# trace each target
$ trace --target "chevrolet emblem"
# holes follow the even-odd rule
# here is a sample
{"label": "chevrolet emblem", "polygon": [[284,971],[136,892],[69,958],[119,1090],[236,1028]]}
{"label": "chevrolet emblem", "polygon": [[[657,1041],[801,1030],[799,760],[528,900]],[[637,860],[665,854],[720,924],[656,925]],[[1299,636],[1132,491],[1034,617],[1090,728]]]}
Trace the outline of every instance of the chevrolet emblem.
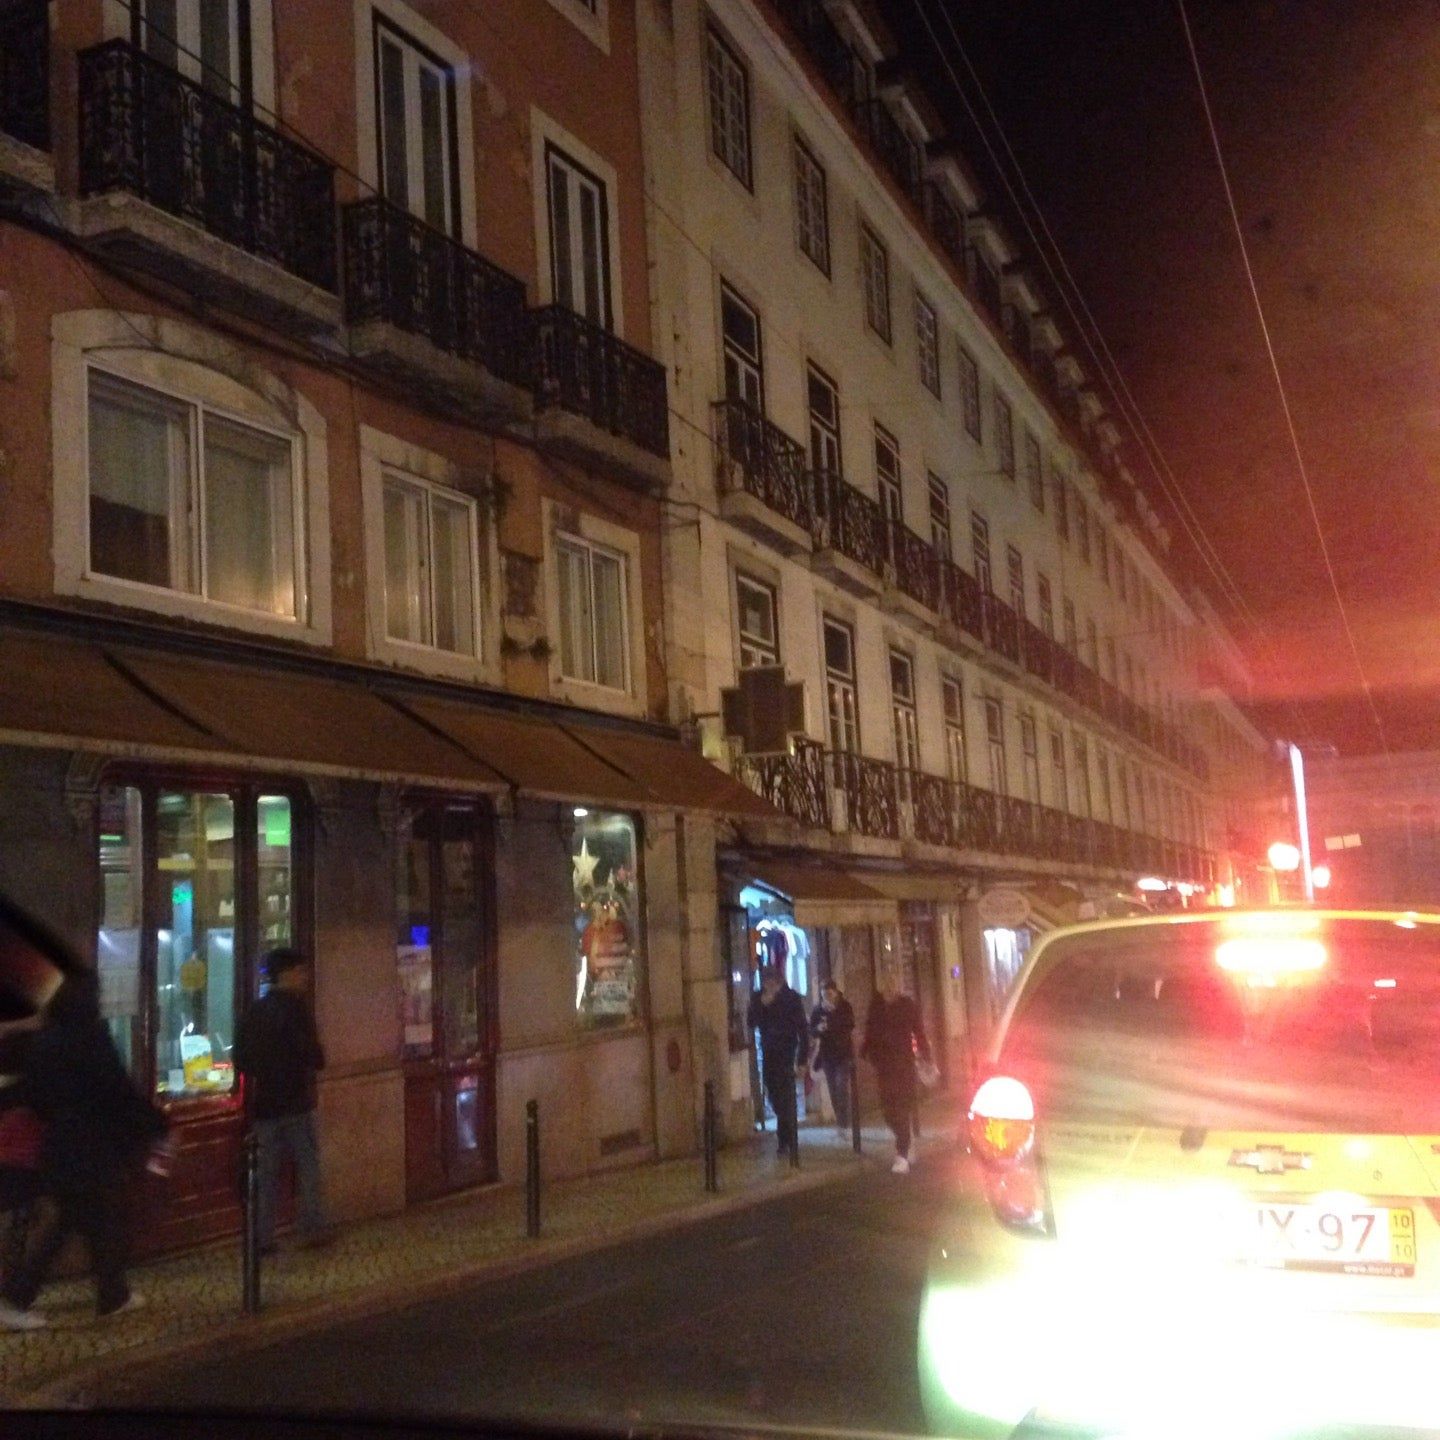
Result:
{"label": "chevrolet emblem", "polygon": [[1311,1166],[1312,1154],[1287,1150],[1277,1145],[1261,1145],[1249,1150],[1232,1150],[1228,1163],[1232,1166],[1249,1167],[1264,1175],[1277,1175],[1293,1169],[1308,1170]]}

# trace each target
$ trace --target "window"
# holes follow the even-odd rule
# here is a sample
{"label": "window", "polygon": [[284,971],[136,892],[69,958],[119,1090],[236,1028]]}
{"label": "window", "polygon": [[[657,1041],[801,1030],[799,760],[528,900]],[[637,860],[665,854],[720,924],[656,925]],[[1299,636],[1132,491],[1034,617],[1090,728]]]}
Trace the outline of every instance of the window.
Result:
{"label": "window", "polygon": [[853,629],[845,623],[826,617],[823,624],[829,739],[832,750],[848,753],[858,752],[859,744]]}
{"label": "window", "polygon": [[557,534],[555,546],[560,638],[560,673],[566,678],[619,691],[629,690],[628,562],[624,554],[569,534]]}
{"label": "window", "polygon": [[1054,500],[1056,531],[1061,541],[1068,543],[1070,533],[1068,501],[1068,486],[1062,475],[1057,471],[1052,473],[1052,489]]}
{"label": "window", "polygon": [[1049,743],[1051,766],[1051,799],[1055,808],[1065,810],[1069,808],[1068,782],[1066,756],[1063,735],[1059,730],[1051,728],[1049,732]]}
{"label": "window", "polygon": [[827,179],[824,169],[804,141],[795,135],[793,143],[796,201],[796,231],[799,248],[827,278],[830,274]]}
{"label": "window", "polygon": [[1073,600],[1067,597],[1063,602],[1063,614],[1065,641],[1066,649],[1073,655],[1079,656],[1078,632],[1075,606]]}
{"label": "window", "polygon": [[1019,619],[1025,620],[1027,613],[1023,557],[1016,546],[1011,545],[1007,547],[1007,571],[1011,605]]}
{"label": "window", "polygon": [[1020,730],[1022,742],[1022,770],[1025,800],[1037,805],[1042,804],[1038,751],[1037,728],[1034,715],[1022,714],[1020,718]]}
{"label": "window", "polygon": [[888,254],[882,243],[869,227],[862,224],[860,228],[860,251],[866,322],[869,328],[888,345],[892,339]]}
{"label": "window", "polygon": [[989,532],[988,521],[977,512],[971,511],[971,531],[973,566],[975,575],[982,593],[988,594],[993,592],[989,542]]}
{"label": "window", "polygon": [[1114,684],[1118,684],[1119,676],[1116,643],[1113,637],[1107,636],[1105,640],[1105,653],[1107,662],[1106,671],[1106,678]]}
{"label": "window", "polygon": [[711,143],[712,152],[748,189],[752,187],[748,74],[742,62],[713,26],[708,26],[706,40],[707,48],[706,61]]}
{"label": "window", "polygon": [[155,60],[199,83],[204,90],[232,103],[240,102],[240,48],[239,17],[235,0],[144,0],[137,13],[143,49]]}
{"label": "window", "polygon": [[994,394],[994,409],[998,463],[1000,472],[1013,480],[1015,473],[1014,431],[1010,404],[997,387]]}
{"label": "window", "polygon": [[1110,824],[1115,824],[1110,763],[1107,753],[1102,747],[1097,746],[1097,768],[1099,780],[1100,799],[1105,821]]}
{"label": "window", "polygon": [[903,522],[902,485],[898,444],[894,436],[877,422],[874,427],[874,445],[877,492],[882,518],[886,528],[887,546],[891,541],[893,530]]}
{"label": "window", "polygon": [[729,285],[721,284],[722,339],[725,392],[727,399],[743,401],[762,415],[765,409],[760,320],[758,314]]}
{"label": "window", "polygon": [[962,344],[959,348],[959,367],[962,408],[965,430],[978,444],[982,437],[979,372],[977,362]]}
{"label": "window", "polygon": [[304,603],[301,561],[303,550],[295,437],[234,420],[208,408],[93,370],[88,373],[89,572],[197,596],[217,603],[286,618],[302,618]]}
{"label": "window", "polygon": [[956,677],[942,675],[942,707],[945,732],[946,774],[951,781],[963,783],[968,779],[962,682]]}
{"label": "window", "polygon": [[1095,541],[1097,562],[1103,584],[1108,588],[1111,582],[1108,535],[1104,525],[1100,523],[1097,518],[1094,537]]}
{"label": "window", "polygon": [[896,764],[901,771],[902,798],[908,800],[909,774],[920,769],[917,714],[912,659],[902,652],[893,649],[890,653],[890,676]]}
{"label": "window", "polygon": [[1098,672],[1100,663],[1097,625],[1093,616],[1086,618],[1085,626],[1086,636],[1086,663]]}
{"label": "window", "polygon": [[1128,652],[1122,655],[1122,667],[1124,679],[1124,692],[1133,698],[1135,682],[1135,674],[1133,660]]}
{"label": "window", "polygon": [[1093,800],[1087,741],[1083,735],[1075,733],[1072,738],[1075,768],[1079,783],[1080,814],[1088,818],[1093,818]]}
{"label": "window", "polygon": [[379,189],[387,200],[445,233],[455,235],[459,232],[458,176],[454,164],[457,124],[454,72],[436,56],[376,14],[374,29]]}
{"label": "window", "polygon": [[915,297],[915,319],[917,351],[921,383],[939,399],[941,393],[941,386],[938,324],[935,310],[917,290]]}
{"label": "window", "polygon": [[1046,505],[1041,448],[1037,437],[1027,427],[1024,438],[1024,456],[1025,474],[1031,503],[1038,512],[1044,513]]}
{"label": "window", "polygon": [[1080,558],[1085,565],[1091,563],[1091,553],[1088,509],[1077,488],[1074,495],[1074,518],[1077,546]]}
{"label": "window", "polygon": [[473,499],[408,477],[386,473],[383,484],[386,634],[389,639],[466,655],[479,654],[477,615],[480,611],[479,528],[478,507]]}
{"label": "window", "polygon": [[739,663],[741,669],[778,665],[780,661],[778,634],[776,593],[774,587],[737,571],[735,579],[737,622],[739,645]]}
{"label": "window", "polygon": [[984,704],[986,723],[987,755],[990,790],[997,795],[1008,794],[1007,768],[1002,705],[997,697],[985,697]]}
{"label": "window", "polygon": [[575,821],[570,843],[574,910],[575,960],[575,1010],[577,1023],[584,1028],[604,1028],[624,1025],[642,1019],[640,975],[641,957],[641,918],[644,912],[636,822],[629,815],[593,810]]}
{"label": "window", "polygon": [[1128,601],[1128,561],[1124,552],[1117,549],[1116,560],[1116,583],[1119,596],[1122,601]]}
{"label": "window", "polygon": [[945,481],[931,472],[927,480],[931,543],[937,554],[947,561],[953,559],[952,532],[949,491]]}
{"label": "window", "polygon": [[833,380],[811,363],[807,368],[807,384],[810,430],[810,452],[812,469],[818,474],[839,474],[841,470],[841,458],[838,391]]}
{"label": "window", "polygon": [[608,330],[612,324],[610,284],[609,223],[605,183],[550,142],[546,144],[546,163],[552,293],[555,302]]}
{"label": "window", "polygon": [[259,993],[261,957],[270,947],[298,942],[305,932],[297,905],[307,898],[295,862],[293,831],[299,800],[258,786],[217,784],[182,788],[141,779],[103,785],[99,795],[100,924],[96,943],[101,1012],[132,1075],[166,1101],[228,1093],[234,1086],[233,1046],[236,1024],[248,998]]}
{"label": "window", "polygon": [[1052,591],[1049,578],[1042,573],[1037,575],[1037,585],[1040,628],[1047,637],[1054,640],[1055,630]]}

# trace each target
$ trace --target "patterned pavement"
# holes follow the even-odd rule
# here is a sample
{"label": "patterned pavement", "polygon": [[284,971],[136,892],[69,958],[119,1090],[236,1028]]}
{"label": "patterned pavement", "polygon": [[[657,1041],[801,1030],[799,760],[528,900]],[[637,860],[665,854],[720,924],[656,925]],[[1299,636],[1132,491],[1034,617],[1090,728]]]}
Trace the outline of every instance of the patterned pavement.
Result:
{"label": "patterned pavement", "polygon": [[[523,1188],[496,1187],[340,1228],[334,1244],[322,1250],[286,1249],[263,1263],[261,1317],[242,1316],[239,1244],[235,1242],[158,1260],[135,1268],[131,1281],[144,1307],[98,1322],[89,1279],[64,1280],[47,1287],[37,1307],[50,1324],[44,1331],[0,1334],[0,1405],[81,1403],[103,1377],[171,1353],[268,1337],[349,1313],[383,1309],[500,1269],[609,1243],[649,1227],[660,1228],[722,1209],[759,1202],[790,1187],[820,1183],[854,1174],[858,1165],[887,1163],[893,1154],[883,1129],[866,1127],[863,1159],[831,1127],[802,1129],[802,1165],[798,1171],[776,1157],[774,1134],[758,1135],[720,1151],[720,1196],[705,1195],[699,1157],[640,1166],[548,1185],[543,1193],[542,1236],[526,1239]],[[928,1144],[943,1130],[937,1115],[927,1119]]]}

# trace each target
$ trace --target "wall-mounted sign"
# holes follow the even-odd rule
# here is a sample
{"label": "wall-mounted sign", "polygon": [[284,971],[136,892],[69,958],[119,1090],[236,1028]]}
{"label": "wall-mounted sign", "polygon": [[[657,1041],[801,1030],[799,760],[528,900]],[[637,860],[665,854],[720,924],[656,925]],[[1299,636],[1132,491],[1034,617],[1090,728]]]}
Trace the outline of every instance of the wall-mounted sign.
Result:
{"label": "wall-mounted sign", "polygon": [[977,907],[982,924],[988,928],[1016,929],[1026,924],[1030,918],[1031,908],[1029,898],[1022,890],[1006,887],[995,887],[983,893],[978,902]]}

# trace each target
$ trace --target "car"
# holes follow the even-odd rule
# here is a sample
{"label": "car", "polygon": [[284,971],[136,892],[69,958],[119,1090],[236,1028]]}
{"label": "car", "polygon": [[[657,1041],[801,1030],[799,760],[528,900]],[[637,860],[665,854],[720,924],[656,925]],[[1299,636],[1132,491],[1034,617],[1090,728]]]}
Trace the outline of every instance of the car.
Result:
{"label": "car", "polygon": [[1260,911],[1204,911],[1074,926],[1045,936],[1030,955],[979,1065],[953,1176],[954,1209],[930,1261],[918,1328],[920,1382],[929,1424],[937,1433],[971,1436],[1078,1430],[1090,1435],[1281,1436],[1366,1429],[1440,1434],[1440,1390],[1431,1377],[1440,1339],[1440,914],[1280,908]]}

